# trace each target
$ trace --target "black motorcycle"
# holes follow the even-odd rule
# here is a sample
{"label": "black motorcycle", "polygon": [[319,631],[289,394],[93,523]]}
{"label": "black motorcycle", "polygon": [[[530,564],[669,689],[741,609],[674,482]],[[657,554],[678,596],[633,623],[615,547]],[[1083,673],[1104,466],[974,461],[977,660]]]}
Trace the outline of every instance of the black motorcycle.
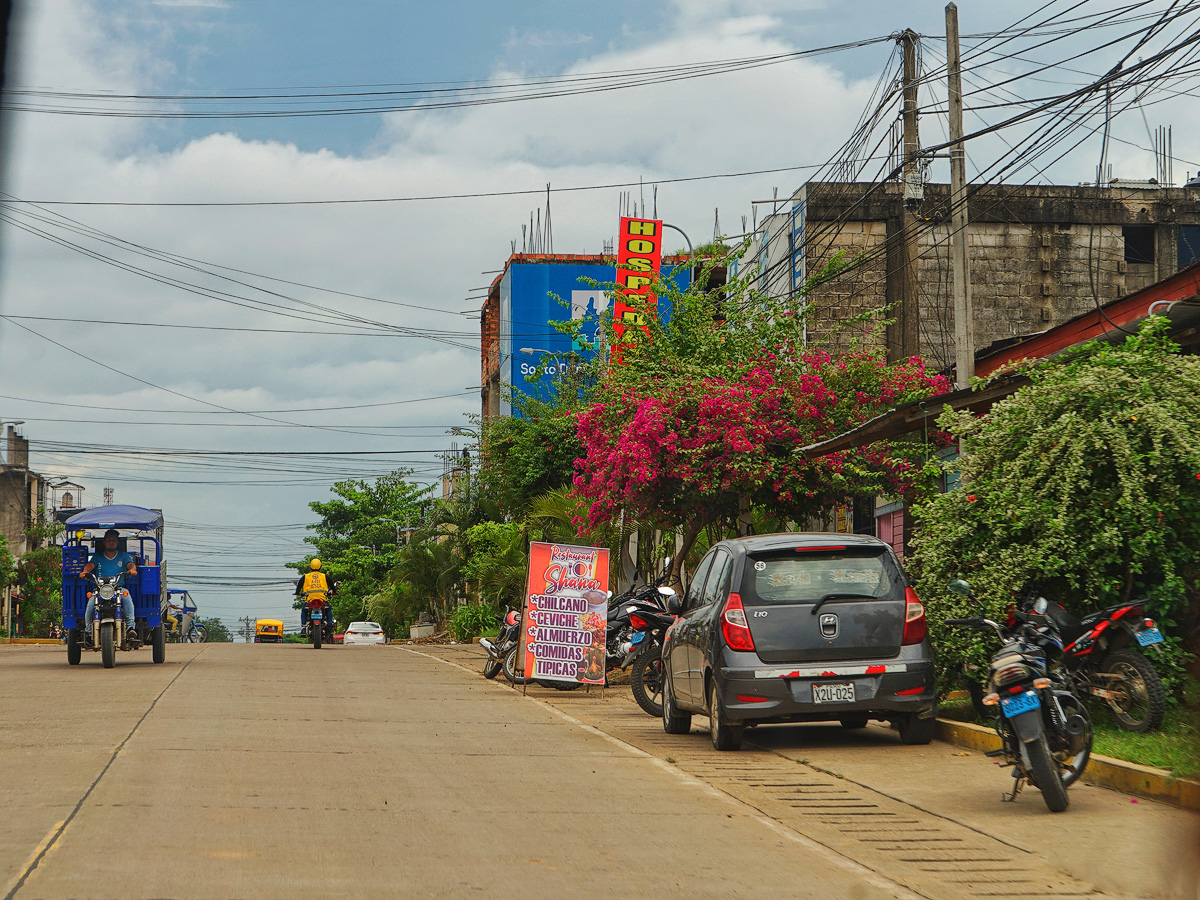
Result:
{"label": "black motorcycle", "polygon": [[[663,635],[677,617],[665,610],[655,611],[641,609],[630,615],[630,624],[634,632],[631,642],[630,656],[626,663],[630,666],[630,683],[633,696],[640,708],[651,716],[662,717],[663,662],[662,657]],[[676,594],[671,588],[658,588],[666,600]]]}
{"label": "black motorcycle", "polygon": [[483,676],[488,679],[494,679],[503,669],[505,658],[518,645],[520,637],[521,611],[510,608],[497,618],[501,628],[495,641],[480,637],[479,644],[489,655],[483,666]]}
{"label": "black motorcycle", "polygon": [[[1083,705],[1070,689],[1059,660],[1051,657],[1061,656],[1062,645],[1054,629],[1045,624],[1044,599],[1030,612],[1015,610],[1010,625],[1002,625],[984,616],[945,620],[949,626],[995,631],[1002,644],[990,660],[983,705],[996,711],[995,727],[1003,742],[1002,748],[986,755],[1003,758],[1013,769],[1014,788],[1001,799],[1012,802],[1027,781],[1038,788],[1051,812],[1065,811],[1069,802],[1066,789],[1081,776],[1089,760],[1093,737],[1092,724]],[[951,591],[978,602],[967,581],[955,580],[948,585]]]}

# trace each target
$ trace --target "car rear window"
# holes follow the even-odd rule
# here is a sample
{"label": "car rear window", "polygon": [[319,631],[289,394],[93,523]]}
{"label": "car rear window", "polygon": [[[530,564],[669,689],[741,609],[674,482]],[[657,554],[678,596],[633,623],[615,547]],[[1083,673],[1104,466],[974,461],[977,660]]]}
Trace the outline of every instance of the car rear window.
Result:
{"label": "car rear window", "polygon": [[748,554],[743,576],[741,593],[743,601],[755,605],[788,604],[818,601],[831,594],[863,595],[864,598],[903,597],[904,583],[901,572],[889,553],[882,548],[847,548],[834,550],[776,550]]}

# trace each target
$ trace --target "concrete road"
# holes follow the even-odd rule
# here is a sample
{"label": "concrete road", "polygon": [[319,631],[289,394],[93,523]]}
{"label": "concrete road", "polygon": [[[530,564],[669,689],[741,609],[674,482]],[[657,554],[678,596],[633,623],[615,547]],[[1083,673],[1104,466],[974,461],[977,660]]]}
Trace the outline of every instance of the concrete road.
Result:
{"label": "concrete road", "polygon": [[94,653],[72,668],[58,647],[0,647],[0,803],[0,898],[28,898],[629,897],[879,898],[924,896],[798,832],[732,794],[540,702],[442,659],[400,647],[326,647],[215,644],[168,646],[168,663],[154,666],[147,651],[119,654],[117,668],[105,671]]}

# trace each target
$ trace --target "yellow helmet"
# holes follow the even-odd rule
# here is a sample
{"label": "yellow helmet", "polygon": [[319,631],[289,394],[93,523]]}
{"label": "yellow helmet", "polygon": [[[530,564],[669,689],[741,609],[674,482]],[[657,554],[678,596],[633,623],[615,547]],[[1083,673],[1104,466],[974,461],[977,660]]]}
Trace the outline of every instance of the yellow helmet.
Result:
{"label": "yellow helmet", "polygon": [[318,559],[312,559],[310,563],[310,568],[315,571],[321,569],[321,561]]}

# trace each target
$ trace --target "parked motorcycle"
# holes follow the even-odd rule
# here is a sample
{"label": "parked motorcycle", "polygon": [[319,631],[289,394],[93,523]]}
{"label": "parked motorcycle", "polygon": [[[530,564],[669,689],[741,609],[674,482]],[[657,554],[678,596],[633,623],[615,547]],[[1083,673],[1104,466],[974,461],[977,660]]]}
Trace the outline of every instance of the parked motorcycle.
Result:
{"label": "parked motorcycle", "polygon": [[519,610],[508,608],[506,613],[497,617],[501,627],[495,641],[485,638],[480,639],[479,644],[488,654],[488,659],[484,662],[483,673],[485,678],[493,679],[502,671],[505,658],[519,641],[522,615]]}
{"label": "parked motorcycle", "polygon": [[1161,678],[1155,667],[1140,651],[1146,648],[1160,653],[1164,639],[1155,622],[1144,615],[1145,601],[1116,605],[1078,618],[1057,603],[1048,602],[1034,590],[1029,590],[1018,599],[1015,609],[1053,628],[1063,645],[1063,663],[1076,694],[1096,696],[1104,701],[1113,720],[1123,730],[1140,733],[1160,728],[1165,711],[1165,693]]}
{"label": "parked motorcycle", "polygon": [[[1040,597],[1030,610],[1014,609],[1010,624],[1002,625],[984,616],[945,620],[949,626],[995,631],[1002,645],[990,661],[983,704],[996,712],[996,729],[1003,741],[1003,747],[986,755],[1004,758],[1006,765],[1013,766],[1014,788],[1001,799],[1014,801],[1027,780],[1039,789],[1048,808],[1054,813],[1068,808],[1067,788],[1081,776],[1089,760],[1093,737],[1091,721],[1081,701],[1071,691],[1060,664],[1051,665],[1050,657],[1063,651],[1057,632],[1045,623],[1047,602]],[[948,585],[951,591],[978,602],[967,581],[955,580]]]}
{"label": "parked motorcycle", "polygon": [[[640,610],[630,615],[630,625],[634,632],[631,642],[630,660],[626,663],[630,665],[630,683],[633,696],[640,708],[651,716],[662,717],[663,662],[662,657],[663,635],[677,617],[664,610],[658,611]],[[666,600],[675,595],[675,590],[659,587],[659,591]]]}

